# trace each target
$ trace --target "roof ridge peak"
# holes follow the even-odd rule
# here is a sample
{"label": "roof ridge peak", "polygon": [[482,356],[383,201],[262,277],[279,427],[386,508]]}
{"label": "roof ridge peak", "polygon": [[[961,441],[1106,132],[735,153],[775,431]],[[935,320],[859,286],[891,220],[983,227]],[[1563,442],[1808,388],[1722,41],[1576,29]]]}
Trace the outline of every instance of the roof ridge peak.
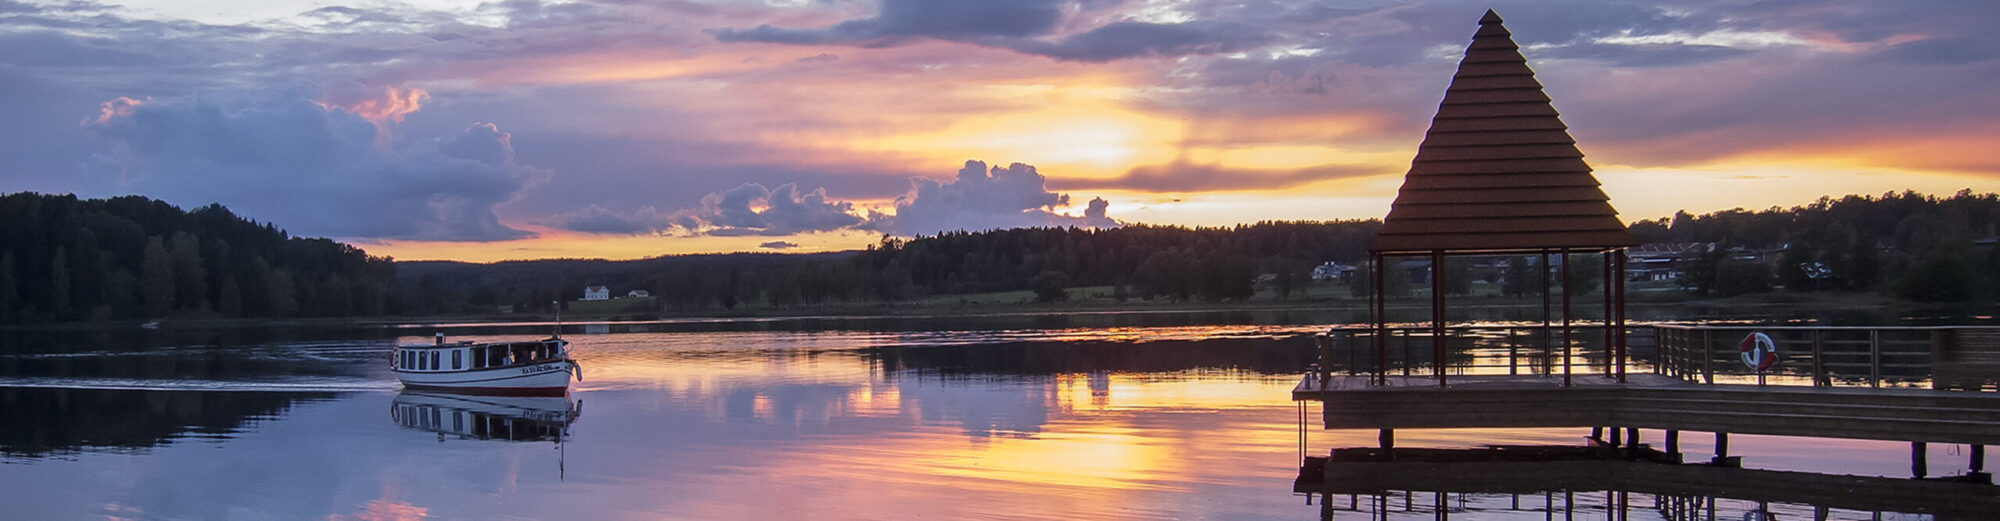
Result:
{"label": "roof ridge peak", "polygon": [[1617,214],[1535,74],[1495,12],[1488,9],[1448,87],[1372,247],[1375,252],[1524,250],[1624,248],[1636,243]]}

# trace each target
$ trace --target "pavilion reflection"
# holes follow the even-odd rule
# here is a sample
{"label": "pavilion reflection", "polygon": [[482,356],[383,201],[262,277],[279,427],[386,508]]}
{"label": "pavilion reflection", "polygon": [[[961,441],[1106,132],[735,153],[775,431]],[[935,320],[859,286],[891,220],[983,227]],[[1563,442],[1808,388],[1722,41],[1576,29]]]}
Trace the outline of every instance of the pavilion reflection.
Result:
{"label": "pavilion reflection", "polygon": [[573,401],[567,396],[497,396],[411,391],[403,391],[393,398],[390,413],[391,419],[403,428],[438,433],[440,443],[448,438],[524,442],[550,441],[560,444],[568,435],[568,429],[581,414],[581,401]]}

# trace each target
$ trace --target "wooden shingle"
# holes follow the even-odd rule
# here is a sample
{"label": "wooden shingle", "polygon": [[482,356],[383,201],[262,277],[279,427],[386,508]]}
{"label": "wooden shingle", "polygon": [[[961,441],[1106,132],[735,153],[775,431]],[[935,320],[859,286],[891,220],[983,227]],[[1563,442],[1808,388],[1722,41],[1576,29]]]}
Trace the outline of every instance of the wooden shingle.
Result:
{"label": "wooden shingle", "polygon": [[1609,203],[1583,156],[1498,15],[1487,11],[1447,92],[1377,237],[1373,251],[1384,253],[1616,248],[1636,244]]}

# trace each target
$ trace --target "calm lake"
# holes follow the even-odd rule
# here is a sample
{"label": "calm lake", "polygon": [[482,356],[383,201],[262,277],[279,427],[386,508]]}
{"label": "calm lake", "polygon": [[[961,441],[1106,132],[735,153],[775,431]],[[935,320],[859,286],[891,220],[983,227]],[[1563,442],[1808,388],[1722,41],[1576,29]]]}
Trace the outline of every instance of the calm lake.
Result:
{"label": "calm lake", "polygon": [[[522,340],[548,336],[548,324],[484,324],[7,334],[0,378],[0,519],[912,519],[1323,519],[1323,510],[1292,489],[1300,464],[1300,410],[1287,395],[1314,355],[1309,336],[1346,315],[1266,313],[1022,315],[996,317],[681,321],[637,324],[568,324],[563,330],[585,372],[567,398],[466,397],[402,391],[385,366],[393,344],[429,342],[437,330],[461,339]],[[1906,444],[1738,436],[1731,445],[1747,467],[1851,475],[1908,476]],[[1441,502],[1452,517],[1483,519],[1605,519],[1607,494],[1581,487],[1550,509],[1542,496],[1455,494]],[[1579,444],[1584,431],[1507,429],[1399,432],[1399,447],[1472,447],[1490,444]],[[1437,505],[1396,495],[1381,514],[1365,495],[1356,513],[1341,496],[1335,518],[1433,519]],[[1781,519],[1813,518],[1813,506],[1722,499],[1710,507],[1731,521],[1761,508]],[[1331,447],[1371,445],[1376,433],[1325,431],[1315,425],[1306,430],[1308,451],[1323,456]],[[1963,446],[1932,445],[1933,474],[1964,473]],[[1634,519],[1676,519],[1672,499],[1635,496]],[[1832,510],[1830,519],[1874,519],[1878,513]],[[1703,452],[1702,437],[1691,437],[1683,450]],[[1922,515],[1888,513],[1884,519],[1928,519]]]}

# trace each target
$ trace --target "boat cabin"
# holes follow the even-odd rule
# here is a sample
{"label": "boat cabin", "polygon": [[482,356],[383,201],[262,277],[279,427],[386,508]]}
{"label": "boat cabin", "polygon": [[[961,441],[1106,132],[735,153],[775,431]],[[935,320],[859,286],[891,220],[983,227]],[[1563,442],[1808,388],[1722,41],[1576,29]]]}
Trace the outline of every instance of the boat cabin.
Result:
{"label": "boat cabin", "polygon": [[541,341],[477,344],[469,340],[453,344],[399,346],[393,356],[393,368],[398,371],[413,372],[453,372],[538,364],[559,360],[563,356],[559,341]]}

